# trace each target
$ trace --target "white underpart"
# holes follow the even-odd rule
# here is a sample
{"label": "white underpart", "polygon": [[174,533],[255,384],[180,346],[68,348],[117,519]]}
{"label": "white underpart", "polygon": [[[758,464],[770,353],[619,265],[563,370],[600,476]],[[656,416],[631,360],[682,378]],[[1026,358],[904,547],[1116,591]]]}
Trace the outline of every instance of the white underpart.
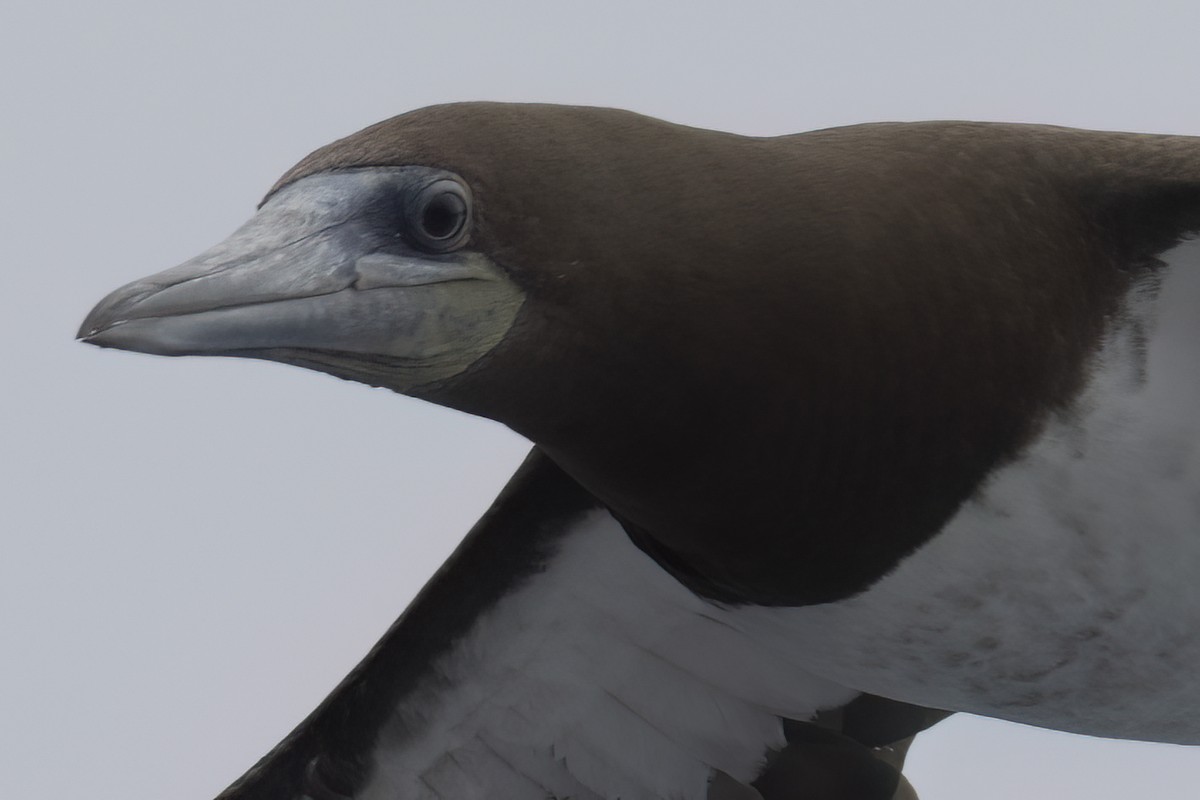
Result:
{"label": "white underpart", "polygon": [[811,644],[809,668],[863,690],[919,704],[967,711],[1091,735],[1200,744],[1200,243],[1189,243],[1169,253],[1159,288],[1140,287],[1091,368],[1089,388],[1076,406],[1054,420],[1018,461],[1000,470],[936,537],[868,591],[848,601],[803,609],[750,609],[737,620],[751,636],[796,637]]}
{"label": "white underpart", "polygon": [[508,798],[535,800],[546,798],[646,800],[703,800],[715,768],[747,783],[759,773],[769,749],[784,745],[781,716],[808,720],[819,709],[842,705],[858,693],[804,671],[807,648],[802,640],[760,641],[738,630],[732,619],[740,613],[695,597],[635,546],[608,512],[595,511],[570,526],[549,566],[480,617],[471,630],[431,667],[422,690],[406,698],[393,723],[384,729],[372,758],[372,776],[360,800]]}
{"label": "white underpart", "polygon": [[1172,252],[1158,288],[1143,287],[1131,297],[1092,366],[1086,391],[1073,407],[1054,419],[1017,461],[999,470],[940,534],[866,592],[843,602],[800,608],[725,608],[693,596],[632,545],[611,515],[596,511],[573,524],[548,568],[498,603],[430,669],[427,681],[379,738],[363,800],[571,797],[575,800],[704,798],[714,768],[747,782],[757,774],[767,750],[784,744],[779,716],[805,719],[865,691],[923,705],[978,713],[1094,735],[1200,744],[1200,249],[1195,243]]}

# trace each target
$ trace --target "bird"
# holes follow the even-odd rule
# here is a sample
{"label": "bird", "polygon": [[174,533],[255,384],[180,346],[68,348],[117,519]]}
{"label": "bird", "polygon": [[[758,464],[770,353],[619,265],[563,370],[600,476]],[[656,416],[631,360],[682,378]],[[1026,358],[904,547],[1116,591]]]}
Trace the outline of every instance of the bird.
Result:
{"label": "bird", "polygon": [[910,739],[950,713],[967,712],[1093,736],[1200,744],[1200,275],[1200,138],[954,121],[861,124],[766,138],[699,129],[612,108],[479,102],[430,106],[393,117],[318,149],[282,175],[245,226],[197,258],[114,291],[89,313],[77,336],[92,345],[163,355],[235,356],[292,364],[496,420],[531,440],[533,450],[492,506],[366,659],[284,740],[220,796],[221,800],[452,798],[761,800],[916,797],[899,770]]}

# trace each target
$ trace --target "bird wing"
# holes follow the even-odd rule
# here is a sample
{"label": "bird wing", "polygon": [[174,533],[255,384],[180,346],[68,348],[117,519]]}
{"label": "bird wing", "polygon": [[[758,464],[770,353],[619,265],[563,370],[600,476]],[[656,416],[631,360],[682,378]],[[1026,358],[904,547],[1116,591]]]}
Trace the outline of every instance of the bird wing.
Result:
{"label": "bird wing", "polygon": [[293,733],[220,796],[219,800],[463,798],[732,798],[760,796],[748,785],[758,780],[768,799],[792,795],[780,787],[811,785],[806,797],[891,797],[899,775],[868,749],[907,737],[935,720],[922,709],[873,698],[808,673],[790,658],[787,649],[751,639],[724,621],[725,608],[689,592],[632,543],[618,522],[590,495],[536,449],[466,539],[369,655]]}

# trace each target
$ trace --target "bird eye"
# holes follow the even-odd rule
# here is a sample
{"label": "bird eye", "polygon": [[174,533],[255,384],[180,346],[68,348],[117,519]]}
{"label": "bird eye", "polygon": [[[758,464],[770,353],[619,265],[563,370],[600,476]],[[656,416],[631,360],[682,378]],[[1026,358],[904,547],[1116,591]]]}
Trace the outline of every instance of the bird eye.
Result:
{"label": "bird eye", "polygon": [[455,180],[437,180],[421,189],[409,207],[407,229],[414,244],[428,252],[445,253],[461,247],[468,238],[471,218],[470,199],[466,188]]}

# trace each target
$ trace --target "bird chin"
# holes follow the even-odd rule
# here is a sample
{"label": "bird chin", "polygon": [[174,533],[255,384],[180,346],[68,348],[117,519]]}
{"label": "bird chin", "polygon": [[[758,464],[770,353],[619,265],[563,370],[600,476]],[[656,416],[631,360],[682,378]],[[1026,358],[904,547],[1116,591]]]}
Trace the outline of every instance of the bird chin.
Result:
{"label": "bird chin", "polygon": [[238,350],[212,354],[232,357],[271,361],[327,374],[345,380],[416,396],[422,396],[423,391],[460,373],[465,368],[454,359],[418,359],[330,350],[316,350],[292,348],[266,348],[249,350]]}

